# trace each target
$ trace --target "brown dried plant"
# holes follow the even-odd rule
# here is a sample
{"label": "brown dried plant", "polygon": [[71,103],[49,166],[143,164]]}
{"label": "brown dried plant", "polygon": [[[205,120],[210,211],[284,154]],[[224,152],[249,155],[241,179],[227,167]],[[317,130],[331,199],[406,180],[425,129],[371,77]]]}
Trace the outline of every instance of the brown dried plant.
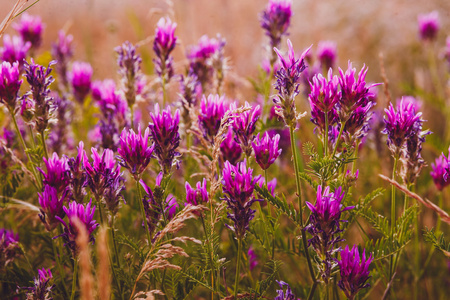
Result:
{"label": "brown dried plant", "polygon": [[14,6],[13,7],[0,24],[0,38],[1,38],[3,34],[15,18],[16,17],[33,5],[40,0],[36,1],[26,8],[25,7],[29,0],[17,0]]}
{"label": "brown dried plant", "polygon": [[[83,223],[75,218],[74,223],[78,233],[76,240],[76,243],[79,250],[78,256],[80,269],[80,278],[79,282],[80,286],[81,298],[83,300],[94,300],[94,279],[92,274],[91,267],[89,243],[89,235]],[[72,279],[76,281],[76,278]]]}
{"label": "brown dried plant", "polygon": [[97,254],[98,258],[97,275],[97,283],[98,299],[110,299],[111,289],[111,284],[110,263],[108,258],[110,254],[108,250],[107,229],[102,226],[97,237]]}

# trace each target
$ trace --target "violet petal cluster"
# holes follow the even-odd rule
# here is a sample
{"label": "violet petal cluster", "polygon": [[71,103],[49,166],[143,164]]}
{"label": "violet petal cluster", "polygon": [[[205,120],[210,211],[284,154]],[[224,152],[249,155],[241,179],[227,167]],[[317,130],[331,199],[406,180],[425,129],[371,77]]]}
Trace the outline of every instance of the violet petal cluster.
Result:
{"label": "violet petal cluster", "polygon": [[204,137],[212,143],[214,143],[214,138],[217,134],[219,130],[222,118],[227,110],[228,110],[227,103],[224,96],[210,94],[207,98],[203,96],[200,106],[200,111],[198,117],[199,125],[203,133]]}
{"label": "violet petal cluster", "polygon": [[38,193],[39,204],[41,205],[39,217],[48,231],[52,231],[59,223],[56,217],[63,218],[65,214],[63,209],[63,205],[66,199],[67,194],[68,190],[67,190],[60,196],[59,196],[56,188],[49,185],[45,185],[43,193]]}
{"label": "violet petal cluster", "polygon": [[317,56],[321,66],[323,70],[329,70],[329,69],[334,67],[336,62],[337,54],[337,46],[335,42],[331,41],[322,41],[318,43],[317,52]]}
{"label": "violet petal cluster", "polygon": [[68,207],[63,206],[63,209],[66,214],[68,218],[68,222],[66,222],[61,218],[57,216],[56,218],[60,221],[64,228],[63,234],[61,235],[65,241],[65,245],[70,248],[75,257],[77,255],[78,251],[76,244],[76,239],[78,235],[78,230],[74,223],[77,218],[85,227],[89,236],[89,241],[94,242],[95,240],[92,233],[99,225],[94,218],[94,215],[96,207],[92,205],[92,200],[87,204],[79,204],[74,201],[70,202]]}
{"label": "violet petal cluster", "polygon": [[72,69],[70,79],[73,92],[75,99],[78,103],[82,104],[89,93],[91,89],[91,81],[93,70],[90,64],[85,62],[79,62],[77,61],[72,64]]}
{"label": "violet petal cluster", "polygon": [[67,157],[64,156],[60,158],[57,153],[53,153],[53,154],[49,159],[43,158],[44,163],[46,167],[47,172],[45,172],[39,168],[38,169],[42,174],[44,178],[43,181],[44,184],[54,187],[60,196],[64,193],[69,186],[71,182],[71,176],[69,167]]}
{"label": "violet petal cluster", "polygon": [[37,16],[33,16],[25,12],[22,15],[19,22],[12,25],[12,26],[20,35],[25,42],[31,42],[31,49],[38,49],[42,42],[42,37],[45,26],[42,22],[41,17]]}
{"label": "violet petal cluster", "polygon": [[242,150],[240,146],[235,140],[235,135],[232,129],[233,128],[229,128],[228,132],[225,137],[225,138],[221,144],[220,148],[223,160],[224,161],[229,161],[232,165],[236,164],[239,160],[241,156],[242,152]]}
{"label": "violet petal cluster", "polygon": [[439,14],[438,11],[433,11],[427,14],[421,14],[418,16],[418,20],[419,34],[420,38],[425,41],[432,41],[436,39],[438,32],[440,28]]}
{"label": "violet petal cluster", "polygon": [[261,139],[259,133],[258,134],[253,141],[252,144],[255,154],[256,161],[263,170],[267,170],[275,161],[281,153],[283,151],[278,146],[280,138],[280,134],[277,134],[271,138],[267,131]]}
{"label": "violet petal cluster", "polygon": [[20,79],[20,74],[19,65],[17,62],[11,63],[5,61],[0,64],[0,103],[3,103],[8,109],[12,113],[16,112],[17,101],[19,96],[18,95],[23,80]]}
{"label": "violet petal cluster", "polygon": [[447,157],[442,153],[437,159],[436,157],[435,163],[431,163],[431,166],[432,170],[429,175],[431,175],[435,185],[439,191],[442,191],[446,186],[450,185],[450,180],[448,180],[448,171],[447,171],[449,167],[448,162],[449,161]]}
{"label": "violet petal cluster", "polygon": [[197,188],[192,188],[190,184],[187,182],[185,183],[186,195],[186,203],[193,205],[200,205],[200,204],[208,202],[208,193],[206,183],[206,179],[204,178],[202,182],[197,182],[196,187]]}
{"label": "violet petal cluster", "polygon": [[371,286],[366,282],[370,278],[369,273],[369,268],[370,264],[373,260],[372,253],[367,259],[364,249],[361,257],[358,250],[358,248],[355,244],[350,251],[348,244],[345,249],[340,252],[341,259],[338,262],[340,273],[341,280],[337,284],[344,292],[349,299],[353,299],[356,294],[362,289]]}
{"label": "violet petal cluster", "polygon": [[19,66],[23,66],[24,61],[31,46],[31,43],[25,41],[19,36],[12,36],[5,34],[3,38],[3,46],[0,50],[0,59],[7,62],[11,63],[18,62]]}
{"label": "violet petal cluster", "polygon": [[18,256],[21,252],[19,244],[19,238],[18,234],[15,234],[12,230],[8,230],[0,227],[0,269],[2,270]]}
{"label": "violet petal cluster", "polygon": [[155,31],[155,38],[153,44],[153,49],[157,57],[154,60],[156,72],[165,83],[166,83],[173,77],[174,73],[173,62],[173,57],[169,55],[174,49],[178,38],[174,35],[177,25],[168,18],[162,18],[157,22],[157,27]]}
{"label": "violet petal cluster", "polygon": [[[264,11],[260,14],[260,23],[261,27],[265,30],[265,34],[270,38],[270,49],[273,49],[273,47],[278,47],[281,41],[282,36],[287,35],[287,31],[289,27],[291,19],[292,14],[292,10],[291,8],[292,4],[292,0],[270,0],[266,7]],[[273,59],[272,63],[276,61]]]}
{"label": "violet petal cluster", "polygon": [[[162,171],[156,178],[155,192],[148,186],[147,186],[143,180],[140,180],[140,183],[146,193],[142,200],[146,217],[146,221],[148,226],[149,234],[152,236],[161,218],[163,211],[161,200],[162,194],[163,194],[160,188],[161,183],[163,175]],[[145,227],[143,222],[142,226]]]}
{"label": "violet petal cluster", "polygon": [[[250,109],[236,115],[233,120],[232,127],[235,134],[235,140],[240,146],[243,152],[249,157],[252,152],[252,142],[254,138],[253,134],[256,129],[256,124],[261,114],[261,109],[259,105],[252,107],[246,102],[245,107]],[[231,109],[235,109],[235,103],[229,108]]]}
{"label": "violet petal cluster", "polygon": [[249,268],[251,272],[259,263],[258,258],[258,257],[253,247],[254,246],[250,246],[248,252],[247,252],[249,264]]}
{"label": "violet petal cluster", "polygon": [[253,177],[253,171],[251,168],[247,168],[247,161],[245,160],[235,166],[227,161],[224,163],[222,184],[223,188],[224,196],[223,200],[227,201],[228,208],[232,211],[226,216],[234,222],[233,226],[225,225],[234,232],[238,240],[244,238],[246,233],[249,228],[249,222],[254,218],[255,210],[251,209],[251,205],[255,202],[260,200],[254,198],[253,193],[255,185],[258,181],[260,176]]}
{"label": "violet petal cluster", "polygon": [[67,163],[69,167],[71,178],[70,185],[71,195],[71,199],[78,203],[82,203],[85,195],[86,195],[85,187],[88,185],[87,175],[83,163],[87,159],[87,155],[84,149],[84,144],[81,140],[77,149],[78,150],[76,158],[69,158]]}
{"label": "violet petal cluster", "polygon": [[[276,300],[295,300],[299,299],[293,293],[289,285],[285,282],[276,280],[280,287],[279,291],[278,289],[277,292],[277,296],[273,299]],[[284,287],[286,287],[286,289],[284,292]]]}
{"label": "violet petal cluster", "polygon": [[308,231],[313,237],[308,241],[317,253],[323,265],[319,267],[323,279],[326,283],[330,277],[332,269],[335,265],[332,255],[340,249],[335,247],[338,242],[342,241],[340,234],[342,231],[340,224],[342,222],[341,217],[342,212],[354,208],[353,206],[349,207],[344,207],[341,203],[344,197],[344,193],[341,187],[337,188],[334,192],[330,192],[330,187],[326,187],[323,191],[323,187],[319,185],[317,189],[316,205],[306,202],[307,207],[311,210],[310,223],[304,230]]}
{"label": "violet petal cluster", "polygon": [[58,33],[58,38],[56,42],[52,44],[52,51],[51,49],[52,58],[57,61],[56,70],[55,70],[58,76],[58,82],[61,82],[60,86],[64,89],[68,90],[69,83],[68,76],[68,64],[73,55],[74,50],[73,49],[73,35],[67,35],[62,29]]}
{"label": "violet petal cluster", "polygon": [[294,126],[298,118],[295,105],[295,98],[299,93],[299,89],[301,74],[306,68],[305,57],[311,47],[305,50],[298,59],[295,58],[295,54],[292,43],[289,39],[287,42],[289,50],[288,51],[288,57],[284,57],[276,47],[274,49],[280,59],[281,65],[275,76],[277,80],[275,84],[275,88],[278,92],[278,95],[272,100],[276,106],[276,112],[278,116],[280,116],[288,127]]}
{"label": "violet petal cluster", "polygon": [[43,268],[38,270],[38,276],[34,278],[34,286],[29,288],[24,288],[28,290],[27,295],[27,300],[49,300],[53,299],[52,296],[52,291],[55,286],[49,284],[53,277],[50,269],[46,270],[47,269]]}
{"label": "violet petal cluster", "polygon": [[159,105],[156,103],[154,113],[149,113],[152,121],[149,125],[151,139],[154,143],[154,152],[164,174],[169,174],[174,162],[178,163],[175,159],[181,155],[177,150],[180,143],[179,126],[180,114],[178,108],[173,116],[168,106],[166,110],[160,111]]}
{"label": "violet petal cluster", "polygon": [[153,156],[154,145],[149,145],[149,128],[146,129],[143,136],[142,135],[140,125],[138,128],[138,133],[136,134],[133,129],[128,129],[130,130],[123,129],[120,139],[120,145],[118,149],[118,156],[119,164],[124,167],[128,169],[137,181],[138,180],[147,167],[150,161]]}

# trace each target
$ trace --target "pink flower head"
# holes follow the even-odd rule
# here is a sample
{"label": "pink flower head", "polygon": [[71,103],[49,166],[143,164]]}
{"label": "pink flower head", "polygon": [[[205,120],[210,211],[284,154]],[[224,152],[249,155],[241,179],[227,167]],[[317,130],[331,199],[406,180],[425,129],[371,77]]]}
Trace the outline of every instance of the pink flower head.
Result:
{"label": "pink flower head", "polygon": [[259,132],[253,141],[252,144],[255,154],[256,161],[263,170],[268,169],[275,161],[281,153],[283,151],[278,146],[280,138],[280,134],[277,134],[271,138],[267,131],[261,139]]}
{"label": "pink flower head", "polygon": [[85,62],[77,62],[72,63],[72,70],[70,78],[73,91],[75,99],[81,104],[85,101],[84,100],[89,93],[91,89],[91,81],[93,70],[90,64]]}
{"label": "pink flower head", "polygon": [[3,46],[0,50],[0,58],[4,61],[11,63],[18,62],[21,67],[27,55],[27,53],[31,46],[31,43],[25,41],[19,36],[14,36],[12,37],[6,33],[3,38]]}
{"label": "pink flower head", "polygon": [[42,41],[42,37],[45,26],[42,22],[41,17],[37,16],[33,16],[25,12],[22,16],[19,22],[12,25],[15,30],[21,35],[22,39],[26,42],[30,42],[32,48],[37,49],[41,45]]}
{"label": "pink flower head", "polygon": [[425,41],[432,41],[436,39],[438,32],[440,28],[440,24],[438,11],[433,11],[427,14],[419,14],[418,18],[419,34],[420,38]]}

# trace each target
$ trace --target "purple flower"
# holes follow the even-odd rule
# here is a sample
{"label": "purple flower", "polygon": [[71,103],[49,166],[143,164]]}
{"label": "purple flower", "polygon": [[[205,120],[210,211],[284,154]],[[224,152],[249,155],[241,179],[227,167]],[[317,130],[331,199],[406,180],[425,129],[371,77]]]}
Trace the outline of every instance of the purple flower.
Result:
{"label": "purple flower", "polygon": [[169,194],[166,199],[166,205],[165,212],[167,216],[167,219],[170,220],[175,216],[179,205],[175,197],[171,194]]}
{"label": "purple flower", "polygon": [[422,113],[416,113],[413,102],[407,102],[402,100],[397,106],[397,110],[390,102],[389,108],[385,109],[386,115],[384,119],[385,125],[385,129],[381,132],[388,135],[387,143],[392,153],[396,156],[400,155],[400,152],[406,141],[410,137],[416,134],[420,131],[422,123],[421,117]]}
{"label": "purple flower", "polygon": [[272,100],[276,106],[276,112],[284,121],[287,126],[293,126],[298,118],[296,111],[294,98],[299,94],[300,75],[306,69],[305,57],[311,47],[305,50],[298,59],[295,58],[295,54],[291,40],[287,41],[289,49],[287,58],[283,57],[279,50],[275,47],[274,49],[280,59],[281,65],[275,76],[277,80],[275,88],[278,92],[278,96]]}
{"label": "purple flower", "polygon": [[97,100],[98,104],[103,115],[106,118],[113,116],[122,124],[126,124],[125,118],[127,113],[127,103],[125,99],[116,90],[116,85],[114,81],[109,79],[102,81],[96,81],[92,83],[92,95],[95,100]]}
{"label": "purple flower", "polygon": [[41,18],[38,16],[33,16],[26,13],[23,13],[19,23],[13,24],[13,28],[17,31],[25,42],[31,42],[31,49],[38,49],[42,42],[42,37],[45,26],[42,22]]}
{"label": "purple flower", "polygon": [[118,72],[121,77],[122,90],[124,94],[128,104],[130,108],[135,104],[136,100],[137,82],[141,81],[142,73],[141,75],[140,65],[142,61],[141,56],[136,53],[136,47],[131,43],[127,41],[120,46],[116,47],[115,50],[118,55],[117,63],[119,67],[119,71]]}
{"label": "purple flower", "polygon": [[367,135],[370,128],[369,126],[372,115],[371,109],[373,104],[369,102],[365,107],[357,107],[350,115],[350,117],[345,124],[344,129],[344,138],[348,144],[352,144],[356,140],[360,140]]}
{"label": "purple flower", "polygon": [[[278,296],[275,297],[274,300],[295,300],[299,299],[293,293],[289,285],[285,282],[276,280],[280,287],[279,291],[278,289],[277,292]],[[286,285],[286,290],[284,293],[284,288]]]}
{"label": "purple flower", "polygon": [[68,63],[73,55],[73,35],[67,35],[62,29],[58,33],[58,38],[56,42],[52,44],[52,49],[51,51],[53,59],[54,59],[58,62],[56,66],[56,72],[58,76],[58,81],[61,82],[63,87],[67,89],[69,82],[67,76]]}
{"label": "purple flower", "polygon": [[311,210],[310,224],[304,228],[312,235],[312,238],[308,241],[313,247],[317,253],[323,265],[319,267],[323,280],[327,283],[330,276],[331,271],[335,264],[332,255],[340,249],[335,247],[336,244],[341,241],[340,234],[342,230],[340,227],[341,217],[341,213],[347,210],[354,208],[354,206],[348,207],[344,207],[341,203],[344,197],[344,193],[341,187],[337,188],[334,192],[330,192],[330,187],[326,187],[322,193],[322,186],[319,185],[317,189],[317,196],[315,206],[309,202],[306,202],[307,207]]}
{"label": "purple flower", "polygon": [[[162,209],[160,203],[160,199],[156,199],[155,194],[151,189],[151,188],[147,186],[143,180],[140,180],[140,184],[144,189],[146,193],[142,200],[146,217],[146,220],[150,234],[152,236],[162,215]],[[161,194],[160,186],[163,175],[162,171],[156,179],[156,184],[155,191],[157,195]],[[143,222],[142,226],[145,227]]]}
{"label": "purple flower", "polygon": [[75,61],[72,65],[72,70],[70,78],[74,96],[75,100],[76,100],[81,104],[83,103],[86,97],[89,93],[91,89],[91,81],[93,70],[89,63]]}
{"label": "purple flower", "polygon": [[448,160],[443,153],[437,158],[436,157],[435,163],[431,164],[432,171],[430,173],[436,186],[439,191],[442,191],[444,188],[450,184],[450,180],[448,180],[447,170],[448,166]]}
{"label": "purple flower", "polygon": [[12,230],[8,230],[0,227],[0,269],[4,270],[3,269],[18,256],[21,252],[19,244],[19,238],[18,234],[15,234]]}
{"label": "purple flower", "polygon": [[84,166],[87,174],[88,180],[88,184],[96,199],[98,202],[104,194],[105,190],[111,186],[116,178],[120,176],[120,166],[116,162],[114,158],[114,152],[108,148],[104,150],[101,157],[96,148],[91,148],[93,162],[92,165],[89,162],[87,156],[84,156]]}
{"label": "purple flower", "polygon": [[107,209],[110,213],[107,218],[113,217],[117,214],[121,200],[125,203],[125,199],[121,192],[125,190],[125,184],[124,186],[125,179],[121,176],[117,176],[112,178],[111,182],[105,190],[103,194],[103,199]]}
{"label": "purple flower", "polygon": [[272,139],[269,135],[267,131],[260,140],[259,132],[253,141],[252,144],[255,154],[256,161],[263,170],[268,169],[275,161],[281,153],[283,149],[279,149],[278,146],[280,138],[279,134],[275,135]]}
{"label": "purple flower", "polygon": [[234,133],[232,129],[233,128],[229,128],[228,132],[225,138],[220,147],[221,152],[223,160],[224,161],[228,161],[232,164],[237,164],[235,163],[239,160],[240,156],[241,158],[242,150],[240,146],[235,140]]}
{"label": "purple flower", "polygon": [[202,90],[201,85],[198,80],[195,74],[190,74],[186,76],[180,75],[180,102],[182,109],[181,115],[186,129],[191,127],[191,120],[190,111],[193,107],[197,106],[197,104],[200,100],[202,96]]}
{"label": "purple flower", "polygon": [[177,41],[177,37],[174,34],[177,24],[172,22],[169,18],[162,18],[157,22],[157,27],[155,31],[155,38],[153,44],[153,49],[157,57],[154,59],[156,71],[159,76],[167,83],[174,74],[173,63],[173,57],[169,56],[175,47]]}
{"label": "purple flower", "polygon": [[53,299],[51,296],[53,288],[56,286],[54,285],[48,285],[53,276],[50,269],[47,270],[44,268],[38,270],[38,276],[34,278],[34,286],[29,288],[23,288],[28,290],[27,299],[34,300],[49,300]]}
{"label": "purple flower", "polygon": [[256,201],[260,201],[253,197],[254,186],[258,181],[260,176],[254,177],[252,176],[253,170],[245,165],[248,163],[244,160],[243,162],[239,163],[235,166],[227,161],[224,163],[222,185],[225,198],[223,198],[227,203],[231,213],[228,213],[228,218],[234,222],[234,227],[227,225],[226,226],[234,232],[238,240],[244,238],[246,232],[249,228],[249,222],[254,218],[255,210],[251,210],[251,205]]}
{"label": "purple flower", "polygon": [[57,216],[63,219],[64,215],[63,205],[67,195],[67,190],[60,196],[58,196],[58,192],[56,188],[49,185],[45,185],[43,193],[38,193],[39,203],[41,207],[39,216],[44,225],[48,231],[52,231],[58,224]]}
{"label": "purple flower", "polygon": [[214,95],[210,94],[207,98],[203,96],[200,106],[200,110],[198,118],[200,127],[204,133],[204,137],[214,144],[214,138],[217,134],[221,124],[221,120],[228,108],[227,102],[224,96]]}
{"label": "purple flower", "polygon": [[149,132],[149,128],[146,129],[142,137],[140,125],[138,128],[138,133],[136,134],[133,129],[128,129],[130,130],[123,129],[120,139],[120,145],[118,151],[119,156],[118,157],[120,165],[128,169],[137,181],[145,170],[150,162],[155,145],[148,146]]}
{"label": "purple flower", "polygon": [[15,113],[16,105],[17,107],[18,94],[23,80],[20,79],[20,75],[19,64],[15,62],[11,64],[5,61],[1,63],[0,68],[0,103],[3,103],[9,109],[11,113]]}
{"label": "purple flower", "polygon": [[71,191],[71,198],[77,202],[82,204],[85,194],[86,194],[85,189],[88,183],[87,180],[87,175],[84,168],[83,163],[87,159],[87,155],[84,149],[84,144],[81,140],[77,148],[78,152],[77,156],[74,158],[69,158],[67,164],[68,164],[71,176],[71,183],[70,187]]}
{"label": "purple flower", "polygon": [[191,187],[189,183],[187,182],[185,183],[186,195],[186,203],[193,205],[198,205],[203,203],[208,202],[208,193],[206,183],[206,179],[204,178],[202,182],[197,182],[196,187],[195,189]]}
{"label": "purple flower", "polygon": [[[251,143],[254,137],[253,134],[256,128],[256,123],[258,120],[261,113],[261,110],[259,105],[252,107],[246,102],[245,104],[245,108],[251,108],[237,115],[234,119],[232,125],[233,130],[235,134],[235,141],[240,145],[243,152],[248,156],[250,156],[252,151],[252,147]],[[235,104],[231,105],[230,109],[235,109]]]}
{"label": "purple flower", "polygon": [[11,63],[18,62],[21,67],[27,55],[27,53],[31,46],[31,42],[26,42],[19,36],[14,36],[12,37],[6,33],[3,38],[3,46],[0,50],[0,58],[4,61]]}
{"label": "purple flower", "polygon": [[67,245],[73,252],[74,256],[78,253],[76,245],[76,239],[78,235],[78,230],[74,222],[75,219],[79,220],[85,227],[89,235],[89,239],[92,243],[95,240],[92,234],[95,229],[100,225],[93,219],[96,207],[95,206],[91,207],[92,205],[92,200],[86,205],[76,203],[75,201],[70,202],[68,208],[64,206],[63,208],[68,218],[68,224],[61,218],[57,216],[56,218],[59,220],[64,227],[64,231],[62,235],[65,241],[65,245]]}
{"label": "purple flower", "polygon": [[166,110],[160,111],[159,104],[155,104],[155,113],[149,113],[153,123],[149,123],[150,135],[154,143],[154,151],[162,170],[165,175],[170,173],[173,164],[177,157],[181,154],[176,151],[180,143],[179,126],[179,122],[180,116],[178,108],[173,116],[168,106]]}
{"label": "purple flower", "polygon": [[348,68],[345,72],[339,68],[339,84],[341,88],[341,96],[338,105],[339,119],[343,122],[347,121],[350,117],[352,112],[359,107],[364,107],[374,99],[374,95],[370,89],[380,84],[376,84],[366,85],[365,78],[368,70],[364,65],[355,79],[356,69],[352,67],[352,64],[349,60],[348,64]]}
{"label": "purple flower", "polygon": [[253,246],[250,246],[248,252],[247,251],[248,256],[249,266],[250,271],[251,271],[257,266],[259,262],[258,263],[258,258],[255,251],[254,250]]}
{"label": "purple flower", "polygon": [[331,41],[322,41],[318,43],[317,51],[317,55],[321,65],[324,70],[327,70],[334,67],[336,61],[337,51],[337,46],[335,42]]}
{"label": "purple flower", "polygon": [[289,27],[292,14],[291,5],[292,7],[292,0],[269,0],[265,10],[261,13],[260,17],[260,21],[261,27],[265,30],[265,34],[270,38],[270,48],[278,47],[281,41],[282,36],[287,34],[288,27]]}
{"label": "purple flower", "polygon": [[432,41],[436,39],[438,32],[440,28],[440,24],[438,11],[434,11],[427,14],[419,14],[418,19],[419,35],[422,40],[427,41]]}
{"label": "purple flower", "polygon": [[70,170],[68,164],[67,157],[64,156],[60,158],[57,153],[53,153],[53,155],[49,159],[43,158],[46,168],[47,172],[45,172],[40,168],[37,169],[42,173],[44,178],[43,183],[50,186],[55,188],[59,196],[63,194],[71,183],[71,179]]}
{"label": "purple flower", "polygon": [[346,296],[350,299],[354,299],[354,297],[361,289],[371,286],[366,283],[369,278],[369,265],[373,260],[372,253],[369,258],[366,258],[365,250],[364,249],[361,259],[358,248],[355,244],[351,250],[349,250],[348,244],[345,249],[340,252],[341,259],[338,263],[340,271],[341,280],[338,282],[338,286],[343,290]]}
{"label": "purple flower", "polygon": [[54,78],[50,74],[52,70],[51,66],[55,63],[54,61],[50,62],[47,68],[37,64],[35,64],[32,58],[30,64],[25,62],[25,76],[31,88],[31,94],[35,104],[35,128],[41,135],[48,126],[49,121],[55,108],[52,102],[53,99],[50,95],[50,91],[49,86],[54,82]]}

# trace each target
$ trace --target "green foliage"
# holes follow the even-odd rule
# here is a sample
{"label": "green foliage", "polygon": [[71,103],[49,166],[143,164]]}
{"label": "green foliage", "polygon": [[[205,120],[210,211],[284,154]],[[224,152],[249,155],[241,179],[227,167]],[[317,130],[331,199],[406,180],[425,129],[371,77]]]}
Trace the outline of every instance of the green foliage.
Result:
{"label": "green foliage", "polygon": [[265,264],[264,269],[268,269],[268,271],[263,271],[262,274],[267,277],[266,278],[258,282],[257,281],[256,289],[251,292],[251,293],[255,293],[258,297],[263,297],[275,280],[281,267],[284,264],[280,261],[274,260],[270,260]]}
{"label": "green foliage", "polygon": [[445,256],[450,257],[450,242],[446,241],[444,238],[444,233],[440,233],[437,237],[435,232],[433,228],[430,230],[426,228],[424,231],[424,237],[427,242],[431,243],[434,247],[442,252]]}

